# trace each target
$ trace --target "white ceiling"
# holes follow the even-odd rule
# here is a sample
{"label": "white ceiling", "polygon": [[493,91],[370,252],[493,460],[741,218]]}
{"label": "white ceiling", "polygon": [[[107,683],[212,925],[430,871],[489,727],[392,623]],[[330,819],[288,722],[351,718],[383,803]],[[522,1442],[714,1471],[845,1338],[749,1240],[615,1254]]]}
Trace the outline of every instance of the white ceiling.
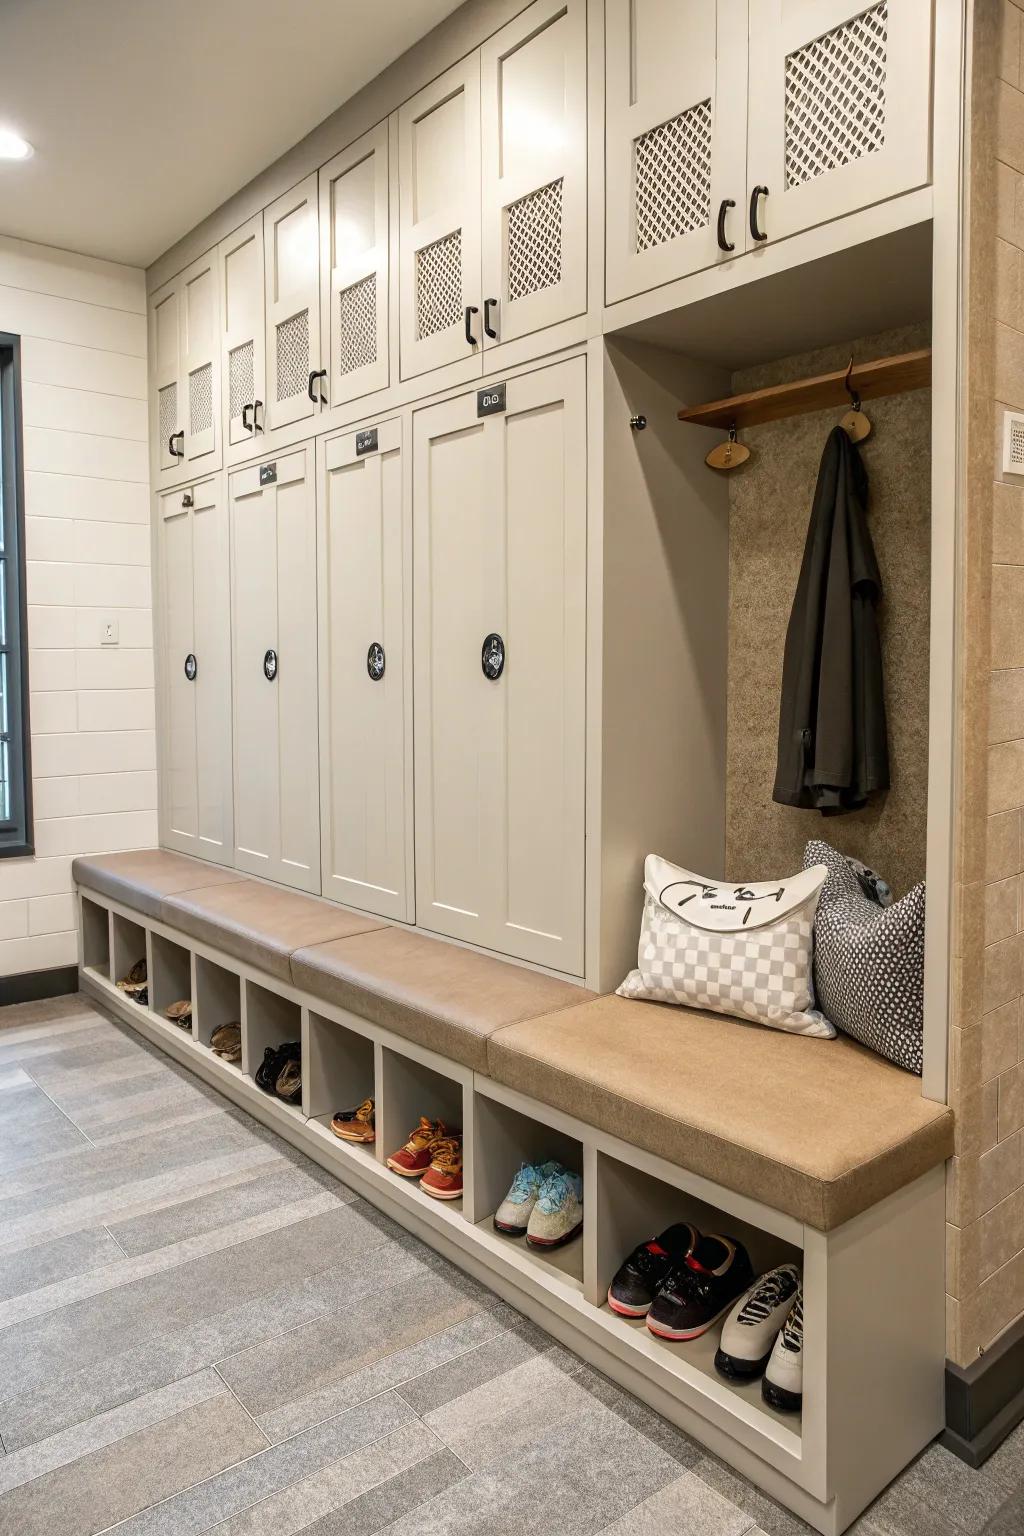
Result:
{"label": "white ceiling", "polygon": [[36,155],[26,162],[0,161],[0,233],[139,266],[148,264],[456,8],[460,0],[0,0],[0,127],[10,127],[31,141]]}

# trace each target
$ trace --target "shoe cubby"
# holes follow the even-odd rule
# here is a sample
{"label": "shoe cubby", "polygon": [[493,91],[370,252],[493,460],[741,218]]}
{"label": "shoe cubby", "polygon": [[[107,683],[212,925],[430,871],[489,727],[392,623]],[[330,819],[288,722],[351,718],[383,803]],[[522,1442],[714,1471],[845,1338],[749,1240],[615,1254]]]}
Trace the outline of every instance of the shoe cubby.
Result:
{"label": "shoe cubby", "polygon": [[[149,981],[149,1006],[154,1013],[167,1023],[165,1010],[173,1003],[193,998],[191,966],[192,962],[190,950],[155,932],[150,936],[151,950]],[[182,1029],[182,1034],[189,1035],[193,1031]]]}
{"label": "shoe cubby", "polygon": [[[461,1082],[445,1075],[419,1060],[384,1047],[382,1051],[376,1129],[380,1155],[384,1159],[404,1145],[422,1116],[443,1121],[452,1131],[461,1133],[465,1124],[464,1090]],[[422,1198],[432,1207],[441,1206],[452,1212],[461,1212],[462,1200],[437,1201],[426,1194]],[[388,1171],[397,1184],[417,1189],[419,1180],[403,1177]]]}
{"label": "shoe cubby", "polygon": [[[515,1237],[496,1231],[493,1218],[521,1165],[555,1160],[582,1177],[584,1172],[583,1142],[478,1091],[474,1100],[473,1129],[473,1220],[479,1230],[505,1244],[526,1262],[555,1272],[582,1293],[584,1273],[584,1242],[583,1233],[559,1248],[541,1249],[529,1244],[525,1236]],[[589,1193],[584,1186],[584,1210],[586,1214]]]}
{"label": "shoe cubby", "polygon": [[111,979],[110,951],[110,914],[108,909],[82,896],[81,901],[82,951],[84,968],[106,979]]}
{"label": "shoe cubby", "polygon": [[337,1110],[354,1108],[367,1098],[377,1100],[374,1044],[372,1040],[310,1009],[308,1014],[307,1035],[303,1045],[304,1080],[307,1098],[307,1114],[311,1122],[321,1126],[334,1142],[360,1155],[375,1159],[379,1154],[380,1142],[366,1144],[340,1141],[330,1130],[331,1121]]}
{"label": "shoe cubby", "polygon": [[115,983],[124,978],[136,963],[148,959],[146,928],[117,912],[113,912],[111,926],[112,945],[111,966],[111,980]]}
{"label": "shoe cubby", "polygon": [[214,1032],[224,1024],[241,1024],[241,981],[239,976],[198,953],[195,957],[195,990],[193,998],[193,1031],[196,1039],[208,1048]]}
{"label": "shoe cubby", "polygon": [[742,1401],[749,1412],[764,1416],[795,1435],[800,1435],[800,1414],[777,1413],[762,1401],[760,1378],[742,1384],[717,1373],[713,1364],[725,1318],[718,1320],[700,1338],[679,1342],[664,1340],[651,1333],[643,1319],[628,1319],[614,1312],[607,1304],[608,1287],[621,1264],[638,1245],[655,1237],[675,1222],[689,1221],[703,1234],[726,1236],[746,1247],[756,1276],[784,1262],[793,1262],[803,1275],[803,1254],[801,1248],[770,1232],[601,1151],[596,1152],[594,1190],[588,1193],[588,1218],[591,1234],[587,1283],[588,1299],[601,1310],[603,1323],[627,1336],[643,1356],[687,1380],[696,1373],[714,1384],[716,1395]]}
{"label": "shoe cubby", "polygon": [[[300,1042],[302,1037],[300,1005],[248,980],[245,983],[245,1015],[242,1034],[242,1069],[245,1075],[253,1078],[264,1057],[267,1046],[277,1047],[287,1042]],[[297,1106],[286,1106],[296,1110]]]}

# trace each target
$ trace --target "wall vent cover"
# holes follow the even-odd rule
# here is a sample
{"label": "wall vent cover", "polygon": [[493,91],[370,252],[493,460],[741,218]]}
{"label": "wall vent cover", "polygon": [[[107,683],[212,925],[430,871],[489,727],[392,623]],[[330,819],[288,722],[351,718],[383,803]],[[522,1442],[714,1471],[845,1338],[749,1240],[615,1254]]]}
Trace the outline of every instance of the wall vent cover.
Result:
{"label": "wall vent cover", "polygon": [[563,178],[559,179],[509,205],[506,212],[507,226],[508,297],[511,301],[559,284],[562,277],[562,236]]}
{"label": "wall vent cover", "polygon": [[419,339],[424,339],[444,331],[463,320],[461,228],[418,250],[416,255],[417,327]]}
{"label": "wall vent cover", "polygon": [[304,310],[276,326],[276,398],[278,402],[286,401],[307,393],[309,385],[309,366],[310,354],[308,310]]}
{"label": "wall vent cover", "polygon": [[229,354],[229,420],[240,419],[243,407],[252,403],[255,397],[254,380],[254,343],[250,340],[232,349]]}
{"label": "wall vent cover", "polygon": [[377,309],[376,274],[372,273],[339,293],[339,373],[343,376],[359,368],[373,364],[377,361]]}
{"label": "wall vent cover", "polygon": [[636,249],[639,253],[709,225],[711,214],[711,155],[712,121],[711,100],[707,99],[642,135],[634,143],[634,172]]}
{"label": "wall vent cover", "polygon": [[1003,421],[1003,472],[1018,475],[1024,475],[1024,414],[1005,410]]}
{"label": "wall vent cover", "polygon": [[785,75],[785,163],[787,187],[798,186],[883,148],[885,141],[886,117],[887,1],[878,4],[787,57]]}

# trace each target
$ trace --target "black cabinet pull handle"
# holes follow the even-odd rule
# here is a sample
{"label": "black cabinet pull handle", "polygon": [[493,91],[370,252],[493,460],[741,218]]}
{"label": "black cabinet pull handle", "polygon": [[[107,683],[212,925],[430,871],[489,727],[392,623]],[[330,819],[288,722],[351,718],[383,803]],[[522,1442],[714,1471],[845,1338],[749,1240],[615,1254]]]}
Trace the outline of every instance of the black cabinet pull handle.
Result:
{"label": "black cabinet pull handle", "polygon": [[[254,432],[255,406],[250,403],[242,406],[241,419],[243,430],[250,432]],[[247,415],[251,410],[253,413],[253,422],[249,421]]]}
{"label": "black cabinet pull handle", "polygon": [[262,424],[258,419],[257,413],[263,409],[263,402],[258,399],[253,402],[252,411],[253,409],[253,429],[261,433],[264,429]]}
{"label": "black cabinet pull handle", "polygon": [[184,663],[184,673],[187,680],[191,682],[195,681],[197,674],[197,659],[194,653],[189,653],[186,657]]}
{"label": "black cabinet pull handle", "polygon": [[498,340],[498,334],[497,330],[493,328],[490,322],[490,313],[492,309],[497,307],[499,301],[495,298],[487,298],[484,303],[484,331],[487,337],[493,340]]}
{"label": "black cabinet pull handle", "polygon": [[726,222],[728,211],[735,207],[735,199],[723,199],[720,204],[718,215],[717,230],[717,242],[719,247],[723,252],[730,253],[735,250],[735,244],[726,238]]}
{"label": "black cabinet pull handle", "polygon": [[380,642],[373,642],[368,649],[366,662],[368,675],[372,682],[378,682],[382,680],[385,672],[386,664],[386,658],[384,648]]}
{"label": "black cabinet pull handle", "polygon": [[761,185],[754,187],[751,195],[749,209],[749,219],[750,233],[753,240],[760,243],[768,239],[767,233],[761,231],[758,224],[758,199],[762,197],[767,198],[769,194],[769,187]]}
{"label": "black cabinet pull handle", "polygon": [[505,643],[500,634],[490,633],[484,639],[481,650],[481,665],[484,676],[489,680],[496,681],[501,677],[504,668],[506,657]]}
{"label": "black cabinet pull handle", "polygon": [[[171,456],[177,458],[184,458],[184,431],[182,430],[171,434],[168,440],[168,451]],[[175,448],[175,439],[180,439],[181,447]]]}
{"label": "black cabinet pull handle", "polygon": [[467,306],[465,309],[464,321],[465,319],[465,337],[468,345],[473,346],[477,344],[472,332],[472,317],[479,313],[478,307],[474,306]]}
{"label": "black cabinet pull handle", "polygon": [[279,666],[279,660],[276,650],[271,648],[266,651],[263,660],[263,671],[265,676],[268,681],[273,682],[276,678]]}
{"label": "black cabinet pull handle", "polygon": [[314,404],[318,403],[324,405],[328,403],[325,395],[321,391],[316,394],[313,391],[313,384],[319,379],[326,378],[327,374],[326,368],[321,370],[313,371],[309,374],[307,390],[309,398]]}

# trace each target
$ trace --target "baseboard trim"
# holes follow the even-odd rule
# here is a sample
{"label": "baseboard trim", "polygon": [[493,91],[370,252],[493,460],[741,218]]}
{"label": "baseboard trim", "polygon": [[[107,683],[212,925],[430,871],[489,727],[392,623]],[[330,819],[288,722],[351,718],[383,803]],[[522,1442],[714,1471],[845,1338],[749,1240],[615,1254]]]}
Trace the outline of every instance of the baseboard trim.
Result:
{"label": "baseboard trim", "polygon": [[988,1350],[968,1367],[959,1367],[947,1361],[945,1377],[946,1387],[946,1428],[940,1440],[946,1448],[973,1467],[980,1467],[1024,1417],[1024,1321],[1022,1317]]}
{"label": "baseboard trim", "polygon": [[49,999],[72,994],[78,991],[78,975],[77,966],[71,965],[47,970],[28,972],[0,978],[0,1007]]}

